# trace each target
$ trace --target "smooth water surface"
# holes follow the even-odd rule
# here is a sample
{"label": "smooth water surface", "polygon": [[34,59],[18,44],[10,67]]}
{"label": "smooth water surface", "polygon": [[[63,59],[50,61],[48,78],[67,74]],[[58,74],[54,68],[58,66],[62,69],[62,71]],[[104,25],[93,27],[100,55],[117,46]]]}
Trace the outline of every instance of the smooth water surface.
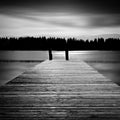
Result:
{"label": "smooth water surface", "polygon": [[[48,52],[46,51],[1,51],[0,54],[0,85],[2,85],[16,77],[21,74],[25,71],[33,67],[41,62],[41,61],[49,59],[48,58]],[[86,62],[91,66],[97,70],[99,72],[110,79],[114,82],[120,85],[120,51],[70,51],[69,54],[70,60],[77,60],[77,61],[81,60]],[[54,51],[53,54],[53,59],[65,59],[65,52],[63,51]]]}

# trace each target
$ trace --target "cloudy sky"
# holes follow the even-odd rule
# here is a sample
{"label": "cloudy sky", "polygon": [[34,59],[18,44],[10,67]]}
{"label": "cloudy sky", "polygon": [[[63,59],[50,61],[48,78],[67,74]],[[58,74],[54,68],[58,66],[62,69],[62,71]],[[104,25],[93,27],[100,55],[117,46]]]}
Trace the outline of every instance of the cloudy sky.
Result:
{"label": "cloudy sky", "polygon": [[50,37],[48,36],[63,37],[78,37],[82,35],[88,35],[109,34],[120,34],[120,5],[119,0],[66,0],[0,0],[0,36],[2,37],[7,36],[11,37],[26,36],[45,36]]}

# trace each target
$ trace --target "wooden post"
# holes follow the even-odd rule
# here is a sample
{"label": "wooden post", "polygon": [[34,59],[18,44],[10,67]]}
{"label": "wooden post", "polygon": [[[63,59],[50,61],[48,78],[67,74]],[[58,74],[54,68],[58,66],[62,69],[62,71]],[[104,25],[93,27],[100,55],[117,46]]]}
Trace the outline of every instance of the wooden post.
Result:
{"label": "wooden post", "polygon": [[66,60],[69,60],[69,56],[68,45],[67,41],[66,40],[65,51],[65,56]]}
{"label": "wooden post", "polygon": [[49,60],[50,60],[54,59],[52,57],[52,49],[50,47],[49,52]]}

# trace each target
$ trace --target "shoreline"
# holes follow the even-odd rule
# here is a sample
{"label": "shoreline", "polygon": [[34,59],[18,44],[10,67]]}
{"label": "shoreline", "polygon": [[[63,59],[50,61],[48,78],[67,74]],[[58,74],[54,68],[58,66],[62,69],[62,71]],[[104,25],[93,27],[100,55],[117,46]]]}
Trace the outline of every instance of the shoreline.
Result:
{"label": "shoreline", "polygon": [[[2,83],[5,83],[13,79],[18,76],[18,75],[40,63],[49,58],[47,52],[41,51],[36,51],[38,52],[32,51],[15,51],[13,52],[7,51],[0,53],[0,86],[2,81]],[[70,52],[70,60],[81,60],[87,63],[99,72],[110,79],[117,84],[120,85],[120,52],[101,51],[72,51],[74,52]],[[53,60],[56,59],[65,59],[64,52],[62,51],[56,52],[58,51],[54,51],[53,54]]]}

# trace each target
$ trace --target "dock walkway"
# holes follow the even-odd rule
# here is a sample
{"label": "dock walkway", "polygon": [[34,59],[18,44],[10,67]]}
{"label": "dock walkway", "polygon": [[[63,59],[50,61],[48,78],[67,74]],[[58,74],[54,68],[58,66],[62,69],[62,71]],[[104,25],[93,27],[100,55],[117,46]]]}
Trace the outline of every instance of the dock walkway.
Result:
{"label": "dock walkway", "polygon": [[90,66],[86,63],[82,61],[74,61],[54,60],[50,61],[48,60],[44,62],[35,66],[34,68],[27,71],[22,74],[9,82],[0,88],[0,120],[57,120],[120,120],[120,87],[109,79],[105,77]]}

